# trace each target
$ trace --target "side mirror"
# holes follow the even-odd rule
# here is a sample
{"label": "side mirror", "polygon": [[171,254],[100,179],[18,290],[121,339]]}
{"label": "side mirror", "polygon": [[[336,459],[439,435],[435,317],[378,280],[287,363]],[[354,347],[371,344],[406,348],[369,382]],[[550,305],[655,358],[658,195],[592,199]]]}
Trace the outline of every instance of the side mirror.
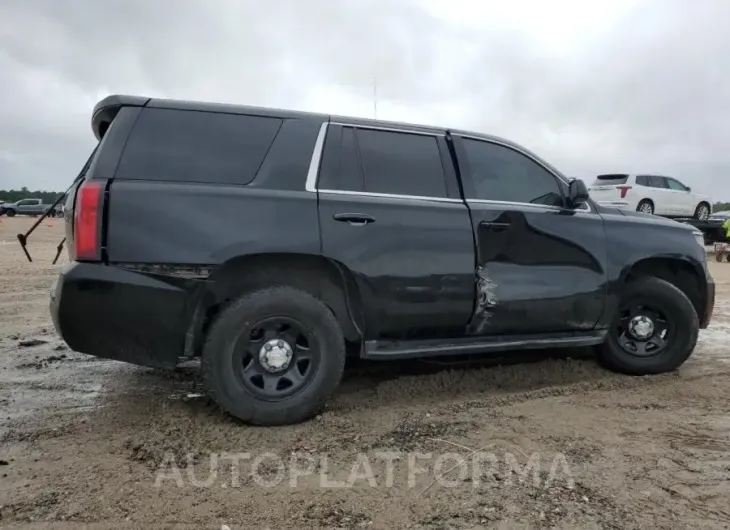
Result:
{"label": "side mirror", "polygon": [[589,198],[589,192],[584,182],[580,179],[572,179],[569,184],[568,195],[569,207],[574,209],[585,203]]}
{"label": "side mirror", "polygon": [[691,187],[688,187],[687,185],[686,190],[687,192],[691,192]]}

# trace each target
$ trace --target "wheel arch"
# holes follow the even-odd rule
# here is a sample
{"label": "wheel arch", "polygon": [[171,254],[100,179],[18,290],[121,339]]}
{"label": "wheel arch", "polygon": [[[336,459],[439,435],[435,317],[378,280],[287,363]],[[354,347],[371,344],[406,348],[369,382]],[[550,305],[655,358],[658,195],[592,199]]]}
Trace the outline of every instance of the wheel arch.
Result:
{"label": "wheel arch", "polygon": [[643,258],[638,260],[629,266],[623,271],[621,284],[624,286],[641,278],[648,277],[654,277],[662,279],[670,283],[682,291],[691,302],[701,320],[705,305],[705,292],[702,288],[702,276],[701,265],[680,257],[657,256]]}
{"label": "wheel arch", "polygon": [[636,203],[637,205],[637,207],[643,203],[646,202],[650,203],[652,205],[652,209],[655,210],[656,208],[656,206],[654,200],[650,198],[646,197],[641,199]]}
{"label": "wheel arch", "polygon": [[194,303],[193,315],[185,343],[185,356],[199,356],[210,323],[227,303],[245,293],[265,286],[284,285],[300,289],[320,299],[330,308],[341,327],[347,342],[358,342],[362,339],[364,324],[362,299],[353,273],[344,264],[320,255],[279,252],[266,252],[232,257],[212,270]]}
{"label": "wheel arch", "polygon": [[697,204],[695,208],[695,213],[699,207],[703,205],[707,206],[708,210],[708,216],[712,214],[712,206],[708,200],[706,199],[701,199]]}

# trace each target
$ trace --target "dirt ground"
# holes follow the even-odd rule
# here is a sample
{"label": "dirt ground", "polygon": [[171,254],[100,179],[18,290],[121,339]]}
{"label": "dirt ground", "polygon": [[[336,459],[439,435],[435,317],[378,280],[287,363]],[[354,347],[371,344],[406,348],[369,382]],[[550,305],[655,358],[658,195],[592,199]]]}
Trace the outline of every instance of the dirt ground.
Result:
{"label": "dirt ground", "polygon": [[53,330],[48,311],[48,291],[60,265],[50,265],[62,233],[62,221],[44,222],[28,245],[35,262],[27,263],[15,238],[33,219],[0,219],[0,528],[231,528],[426,528],[570,528],[574,529],[687,528],[730,528],[730,355],[730,263],[710,263],[719,289],[714,321],[701,335],[695,354],[678,373],[646,378],[618,376],[598,367],[587,351],[516,354],[453,367],[430,363],[352,363],[341,388],[322,414],[308,423],[278,428],[249,428],[224,415],[202,395],[195,365],[167,373],[98,359],[69,351]]}

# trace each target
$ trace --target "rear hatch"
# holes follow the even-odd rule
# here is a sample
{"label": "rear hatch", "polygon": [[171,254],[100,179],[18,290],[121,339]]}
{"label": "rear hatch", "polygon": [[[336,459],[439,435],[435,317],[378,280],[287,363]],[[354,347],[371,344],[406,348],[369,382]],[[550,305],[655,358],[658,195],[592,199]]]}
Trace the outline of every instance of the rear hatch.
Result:
{"label": "rear hatch", "polygon": [[629,174],[600,174],[589,188],[589,193],[592,199],[598,202],[620,202],[625,198],[628,191],[632,186],[626,184],[629,179]]}
{"label": "rear hatch", "polygon": [[70,260],[83,261],[99,261],[105,259],[104,238],[104,217],[109,184],[124,144],[121,137],[125,136],[136,118],[135,107],[144,106],[149,99],[133,96],[111,96],[101,101],[95,106],[92,118],[92,128],[98,143],[68,191],[64,207],[66,223],[66,244]]}

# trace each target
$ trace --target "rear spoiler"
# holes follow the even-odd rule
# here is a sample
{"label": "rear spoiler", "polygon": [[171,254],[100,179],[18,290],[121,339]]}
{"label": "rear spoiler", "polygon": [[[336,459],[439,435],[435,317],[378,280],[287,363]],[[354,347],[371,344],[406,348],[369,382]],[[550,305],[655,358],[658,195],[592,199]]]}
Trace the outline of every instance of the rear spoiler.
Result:
{"label": "rear spoiler", "polygon": [[116,95],[112,95],[103,99],[96,104],[93,110],[91,123],[93,132],[97,140],[101,140],[112,121],[122,107],[143,107],[149,102],[151,98],[139,96]]}

